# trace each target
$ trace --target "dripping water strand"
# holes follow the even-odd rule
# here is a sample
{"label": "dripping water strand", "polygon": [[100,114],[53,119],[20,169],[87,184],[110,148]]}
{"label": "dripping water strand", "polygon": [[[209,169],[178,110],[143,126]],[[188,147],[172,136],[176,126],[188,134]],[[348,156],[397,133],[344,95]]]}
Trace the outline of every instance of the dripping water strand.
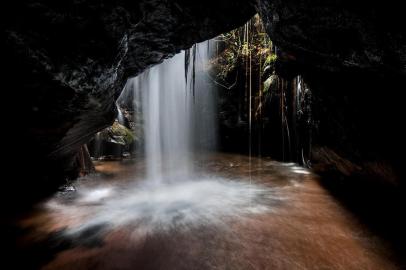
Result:
{"label": "dripping water strand", "polygon": [[185,62],[184,68],[185,70],[184,69],[185,75],[185,82],[187,86],[188,80],[188,75],[190,60],[190,49],[186,49],[188,50],[185,50],[185,58],[184,62]]}
{"label": "dripping water strand", "polygon": [[[197,44],[194,44],[191,48],[184,51],[184,63],[185,83],[185,84],[187,88],[188,86],[192,93],[193,99],[194,101],[195,97],[195,93],[196,77],[196,69],[197,49]],[[191,74],[190,73],[191,78],[189,80],[189,71]],[[209,44],[207,48],[209,51]]]}
{"label": "dripping water strand", "polygon": [[259,94],[258,113],[257,119],[257,123],[259,122],[257,129],[258,137],[258,145],[257,149],[258,153],[258,155],[260,158],[262,154],[261,149],[261,145],[262,139],[261,137],[263,129],[262,109],[263,104],[262,103],[263,98],[262,93],[262,67],[262,54],[259,54],[259,64],[258,81],[259,91],[258,89]]}
{"label": "dripping water strand", "polygon": [[[250,147],[249,151],[250,159],[252,158],[252,51],[250,47],[251,42],[250,42],[249,38],[250,22],[248,25],[248,32],[247,36],[248,40],[249,56],[248,54],[249,60],[249,143]],[[251,165],[251,159],[250,161],[250,167]],[[250,182],[251,180],[251,174],[250,176]]]}
{"label": "dripping water strand", "polygon": [[193,51],[193,56],[192,73],[192,86],[191,84],[192,89],[193,101],[195,101],[195,92],[196,74],[196,56],[197,48],[196,44],[195,44],[192,49]]}
{"label": "dripping water strand", "polygon": [[[278,79],[278,88],[280,88],[280,100],[281,122],[281,129],[282,135],[281,133],[282,143],[282,160],[285,161],[289,161],[291,158],[291,147],[292,149],[291,142],[291,133],[289,125],[288,114],[289,105],[288,102],[286,95],[286,94],[287,89],[288,91],[289,85],[287,81],[283,79]],[[287,148],[286,150],[286,146],[287,144]]]}
{"label": "dripping water strand", "polygon": [[281,116],[281,120],[282,144],[282,160],[285,161],[285,136],[284,123],[283,118],[284,120],[284,101],[283,97],[284,93],[284,81],[279,79],[278,78],[278,82],[280,82],[280,85],[278,85],[278,88],[280,88],[280,104]]}
{"label": "dripping water strand", "polygon": [[284,109],[283,107],[284,112],[284,116],[283,120],[284,122],[284,126],[286,130],[287,139],[288,145],[288,159],[291,159],[291,142],[290,129],[288,120],[287,115],[288,117],[288,108],[289,110],[288,102],[286,96],[287,86],[289,85],[285,84],[286,89],[285,87],[283,94],[284,104]]}
{"label": "dripping water strand", "polygon": [[252,191],[251,187],[252,185],[252,69],[252,58],[250,44],[250,26],[251,20],[245,24],[244,33],[244,42],[246,51],[245,52],[245,65],[246,71],[245,75],[246,83],[246,88],[248,96],[246,100],[248,103],[248,138],[249,172],[249,195]]}

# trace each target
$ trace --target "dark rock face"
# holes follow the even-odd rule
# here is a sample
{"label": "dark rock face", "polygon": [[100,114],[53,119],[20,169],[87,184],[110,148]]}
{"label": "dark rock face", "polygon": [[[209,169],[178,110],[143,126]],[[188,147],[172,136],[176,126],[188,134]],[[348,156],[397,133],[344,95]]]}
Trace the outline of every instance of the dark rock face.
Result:
{"label": "dark rock face", "polygon": [[272,40],[278,44],[284,51],[292,53],[298,63],[305,65],[310,64],[323,70],[340,71],[346,68],[358,68],[366,70],[401,74],[405,75],[406,49],[405,44],[404,27],[402,26],[403,14],[400,2],[391,0],[384,3],[373,3],[369,1],[329,0],[325,1],[307,0],[290,0],[286,1],[278,0],[259,0],[259,8]]}
{"label": "dark rock face", "polygon": [[93,134],[111,124],[116,116],[115,100],[121,91],[128,77],[136,75],[150,66],[158,63],[197,42],[205,40],[243,24],[255,13],[255,8],[246,1],[188,1],[184,0],[168,1],[159,0],[137,1],[118,0],[91,1],[71,0],[60,2],[44,0],[32,0],[28,1],[16,1],[5,7],[2,16],[3,64],[6,68],[5,84],[10,89],[4,98],[19,108],[12,118],[4,111],[5,121],[18,135],[18,145],[11,146],[9,158],[14,159],[14,153],[24,153],[24,157],[32,162],[31,173],[45,177],[54,186],[60,183],[54,178],[70,173],[75,155],[80,148]]}
{"label": "dark rock face", "polygon": [[403,26],[404,17],[400,3],[392,0],[382,3],[373,3],[369,1],[328,0],[324,1],[306,0],[302,1],[260,0],[258,6],[270,36],[280,49],[278,67],[281,74],[287,77],[292,77],[296,74],[302,74],[314,93],[313,107],[315,123],[313,161],[320,171],[335,171],[342,175],[354,174],[369,177],[373,176],[395,184],[404,175],[402,167],[406,145],[404,141],[405,134],[403,126],[405,114],[402,109],[402,85],[406,78],[406,37]]}

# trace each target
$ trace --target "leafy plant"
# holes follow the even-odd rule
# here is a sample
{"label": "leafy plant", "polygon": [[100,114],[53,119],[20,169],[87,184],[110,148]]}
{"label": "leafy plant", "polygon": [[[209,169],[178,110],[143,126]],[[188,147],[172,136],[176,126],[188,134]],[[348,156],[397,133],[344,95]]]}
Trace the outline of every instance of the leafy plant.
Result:
{"label": "leafy plant", "polygon": [[216,73],[215,79],[219,81],[224,85],[236,85],[227,81],[230,77],[234,78],[233,74],[237,72],[251,72],[246,64],[249,60],[251,64],[250,68],[263,73],[265,69],[273,69],[277,57],[272,48],[272,43],[265,31],[264,27],[260,18],[257,14],[246,25],[221,35],[216,39],[218,51],[216,56],[211,61]]}

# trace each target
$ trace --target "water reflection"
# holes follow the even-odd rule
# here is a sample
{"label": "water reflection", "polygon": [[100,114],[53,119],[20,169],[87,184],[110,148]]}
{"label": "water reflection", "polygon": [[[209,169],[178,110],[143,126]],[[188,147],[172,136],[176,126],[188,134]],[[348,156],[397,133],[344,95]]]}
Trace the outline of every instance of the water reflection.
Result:
{"label": "water reflection", "polygon": [[[21,241],[30,246],[42,239],[44,245],[55,246],[55,241],[49,244],[49,236],[57,239],[53,257],[42,263],[43,269],[195,269],[392,269],[402,269],[391,260],[391,252],[382,241],[372,234],[326,192],[317,182],[317,177],[309,171],[294,164],[284,164],[270,160],[227,154],[216,154],[198,159],[195,165],[198,171],[211,172],[210,176],[203,174],[193,181],[173,182],[157,186],[144,184],[145,168],[144,163],[100,162],[97,166],[98,174],[75,182],[76,191],[57,194],[33,213],[19,223],[22,228],[32,228]],[[135,183],[132,175],[137,171]]]}

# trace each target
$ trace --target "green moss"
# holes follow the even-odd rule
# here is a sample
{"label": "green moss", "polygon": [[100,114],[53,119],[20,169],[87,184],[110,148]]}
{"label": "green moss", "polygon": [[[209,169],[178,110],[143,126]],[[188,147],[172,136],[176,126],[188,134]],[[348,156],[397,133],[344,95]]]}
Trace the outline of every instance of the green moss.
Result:
{"label": "green moss", "polygon": [[122,145],[129,145],[132,143],[137,140],[137,139],[134,133],[129,129],[115,121],[113,125],[112,126],[107,128],[101,132],[101,138],[106,141],[109,142]]}

